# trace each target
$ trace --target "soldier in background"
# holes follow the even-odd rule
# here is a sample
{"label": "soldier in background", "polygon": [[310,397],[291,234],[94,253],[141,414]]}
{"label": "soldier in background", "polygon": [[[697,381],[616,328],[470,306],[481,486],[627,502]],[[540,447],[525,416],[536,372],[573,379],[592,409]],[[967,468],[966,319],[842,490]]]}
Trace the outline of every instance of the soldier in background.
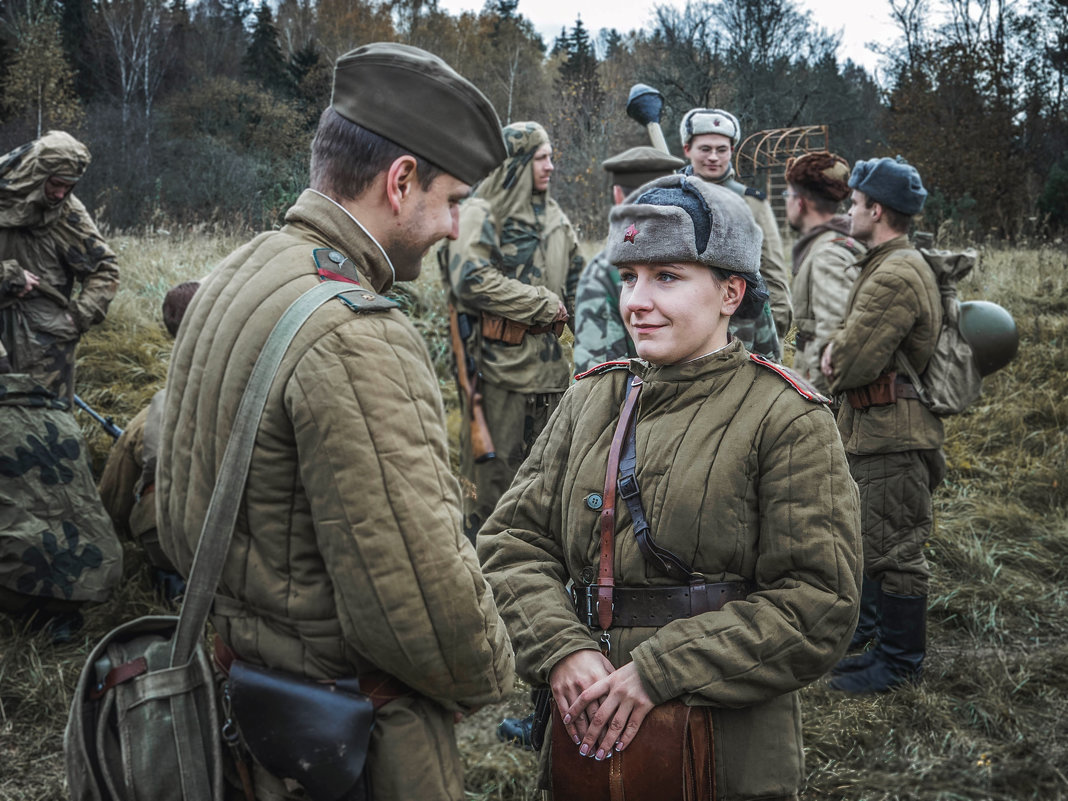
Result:
{"label": "soldier in background", "polygon": [[[574,329],[574,373],[580,374],[603,362],[636,356],[636,352],[624,326],[619,307],[619,298],[621,283],[618,270],[610,264],[603,249],[589,261],[579,280],[576,299]],[[613,206],[622,204],[625,198],[644,183],[672,173],[685,165],[684,161],[653,147],[642,146],[631,148],[604,161],[601,167],[611,175]]]}
{"label": "soldier in background", "polygon": [[[0,372],[24,373],[72,406],[74,391],[74,354],[80,335],[103,320],[118,288],[119,274],[115,255],[105,242],[83,204],[72,193],[90,163],[90,154],[86,146],[65,132],[53,131],[0,157]],[[75,284],[81,289],[74,295]]]}
{"label": "soldier in background", "polygon": [[[152,569],[152,579],[168,600],[173,600],[184,591],[184,582],[160,547],[156,523],[155,496],[155,474],[165,394],[165,389],[160,389],[153,397],[150,403],[133,418],[111,448],[98,488],[102,501],[118,532],[129,539],[140,543]],[[162,308],[164,326],[172,337],[176,336],[186,310],[200,284],[196,281],[186,281],[172,288],[165,297]]]}
{"label": "soldier in background", "polygon": [[[468,484],[464,488],[464,528],[471,542],[507,488],[569,385],[571,374],[570,356],[559,337],[573,310],[577,285],[584,263],[572,225],[548,192],[553,171],[551,144],[543,127],[535,122],[519,122],[503,128],[508,157],[479,186],[461,208],[458,239],[440,250],[443,278],[465,333],[465,354],[456,354],[458,369],[464,369],[465,357],[474,360],[487,425],[495,448],[495,457],[480,462],[473,450],[470,425],[461,425],[461,471]],[[474,412],[465,398],[461,398],[465,420]]]}
{"label": "soldier in background", "polygon": [[899,352],[922,374],[934,352],[942,322],[942,300],[933,270],[906,238],[911,219],[922,210],[927,194],[917,170],[899,157],[857,161],[852,172],[851,235],[870,248],[857,264],[861,272],[849,295],[846,317],[823,351],[820,365],[834,392],[847,395],[838,415],[838,428],[844,442],[851,473],[860,488],[865,587],[872,583],[879,617],[875,646],[865,653],[842,661],[833,671],[832,688],[851,693],[881,692],[921,677],[926,648],[926,609],[930,572],[923,548],[933,525],[932,493],[945,476],[943,423],[922,403],[907,375],[897,374]]}
{"label": "soldier in background", "polygon": [[786,169],[787,188],[784,193],[788,223],[800,235],[792,250],[794,320],[797,330],[793,368],[824,394],[830,395],[829,384],[819,368],[820,354],[827,340],[834,332],[843,318],[850,290],[859,272],[855,260],[865,252],[865,247],[849,235],[849,217],[837,213],[841,203],[849,194],[849,165],[844,159],[828,152],[815,152],[788,161]]}
{"label": "soldier in background", "polygon": [[791,326],[793,312],[790,287],[781,238],[773,211],[764,193],[754,188],[745,186],[735,179],[732,157],[741,140],[740,124],[735,116],[721,109],[693,108],[685,114],[680,125],[680,136],[685,155],[691,162],[684,172],[731,189],[743,198],[763,234],[761,252],[760,273],[766,283],[770,297],[769,306],[763,317],[752,321],[733,320],[731,326],[731,335],[742,340],[748,350],[775,360],[782,357],[781,341]]}

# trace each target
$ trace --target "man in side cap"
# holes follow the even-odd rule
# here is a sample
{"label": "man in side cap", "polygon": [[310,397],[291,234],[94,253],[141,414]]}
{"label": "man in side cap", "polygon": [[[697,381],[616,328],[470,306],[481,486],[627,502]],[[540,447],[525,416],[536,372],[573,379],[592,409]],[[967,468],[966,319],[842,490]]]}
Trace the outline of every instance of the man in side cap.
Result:
{"label": "man in side cap", "polygon": [[848,162],[836,155],[825,151],[809,153],[788,162],[786,169],[787,188],[784,193],[788,224],[800,235],[792,250],[794,321],[797,331],[793,368],[825,394],[830,394],[828,383],[819,368],[820,353],[827,339],[836,330],[844,315],[849,292],[859,272],[854,264],[865,248],[849,235],[849,217],[837,214],[840,203],[851,193],[848,184],[850,173]]}
{"label": "man in side cap", "polygon": [[[575,312],[574,373],[580,374],[604,362],[636,356],[634,346],[626,332],[619,308],[620,280],[618,270],[610,263],[603,250],[592,258],[579,279]],[[640,146],[631,148],[604,161],[601,166],[611,176],[613,205],[617,206],[623,203],[625,198],[644,183],[671,174],[686,165],[684,161],[653,147]]]}
{"label": "man in side cap", "polygon": [[769,309],[762,318],[752,321],[733,321],[731,334],[742,340],[750,351],[778,360],[782,354],[781,340],[790,328],[793,314],[790,284],[778,226],[766,194],[755,188],[745,186],[735,179],[732,158],[741,140],[740,124],[735,116],[722,109],[694,108],[685,114],[680,124],[680,136],[685,155],[690,161],[684,172],[730,189],[743,198],[763,233],[760,270],[770,292]]}
{"label": "man in side cap", "polygon": [[933,354],[942,321],[942,305],[935,276],[921,254],[909,242],[907,234],[911,218],[922,210],[927,193],[916,169],[899,157],[856,162],[848,184],[852,190],[851,234],[870,248],[858,262],[860,274],[850,293],[845,320],[824,348],[820,366],[833,392],[846,394],[837,419],[854,478],[860,488],[866,588],[870,582],[878,615],[875,645],[864,654],[844,660],[833,670],[832,688],[851,693],[881,692],[920,678],[925,652],[925,619],[930,571],[923,551],[933,519],[931,494],[945,476],[942,423],[919,399],[907,376],[898,372],[899,352],[922,372]]}
{"label": "man in side cap", "polygon": [[0,373],[24,373],[72,407],[74,391],[74,352],[81,335],[104,319],[118,288],[119,273],[114,252],[108,247],[83,204],[72,193],[92,159],[86,146],[64,131],[53,131],[0,157]]}
{"label": "man in side cap", "polygon": [[[440,59],[413,46],[379,43],[357,48],[337,60],[331,105],[323,112],[311,147],[310,186],[287,213],[284,228],[262,234],[224,260],[205,280],[194,297],[176,340],[168,377],[156,481],[159,537],[164,551],[181,573],[188,573],[240,397],[272,327],[291,303],[326,277],[360,288],[317,308],[290,344],[267,397],[242,495],[227,500],[241,508],[212,611],[221,664],[237,659],[310,680],[356,677],[377,706],[366,768],[351,792],[371,790],[376,800],[464,799],[461,765],[454,734],[455,719],[511,691],[514,661],[507,636],[462,525],[459,488],[450,468],[444,414],[436,376],[421,336],[395,304],[378,294],[419,274],[422,257],[438,239],[457,235],[459,201],[506,156],[498,118],[483,94]],[[255,792],[260,799],[304,799],[303,790],[252,763]],[[297,732],[279,732],[289,746]]]}

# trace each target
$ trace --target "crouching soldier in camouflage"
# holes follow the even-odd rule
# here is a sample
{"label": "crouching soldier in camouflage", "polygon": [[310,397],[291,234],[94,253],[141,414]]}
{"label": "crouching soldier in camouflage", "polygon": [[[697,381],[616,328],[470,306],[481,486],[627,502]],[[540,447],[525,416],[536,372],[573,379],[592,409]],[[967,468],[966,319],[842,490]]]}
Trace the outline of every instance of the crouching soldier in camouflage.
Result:
{"label": "crouching soldier in camouflage", "polygon": [[[574,373],[580,374],[599,364],[615,359],[632,357],[637,354],[628,335],[619,310],[620,280],[618,270],[609,262],[603,250],[592,258],[579,279],[575,310]],[[629,149],[604,161],[601,167],[611,175],[613,204],[620,205],[628,195],[644,183],[670,174],[686,164],[682,160],[649,146],[642,146]]]}
{"label": "crouching soldier in camouflage", "polygon": [[790,327],[793,313],[789,281],[778,224],[764,192],[741,184],[735,177],[732,157],[741,140],[740,124],[735,116],[721,109],[693,108],[685,114],[680,125],[680,136],[685,155],[691,163],[683,172],[727,188],[742,197],[763,235],[761,250],[760,271],[766,283],[770,296],[768,306],[760,317],[752,320],[731,320],[731,336],[741,340],[748,350],[778,361],[782,355],[781,341]]}
{"label": "crouching soldier in camouflage", "polygon": [[461,209],[458,239],[439,252],[444,280],[457,315],[464,353],[455,353],[458,370],[468,370],[467,381],[476,381],[483,409],[475,410],[466,396],[461,398],[465,421],[483,412],[493,446],[493,458],[476,451],[471,425],[461,425],[461,471],[468,484],[464,488],[464,530],[472,541],[507,487],[568,386],[571,375],[570,355],[559,338],[574,308],[575,292],[583,265],[574,228],[548,191],[553,170],[552,149],[545,128],[534,122],[520,122],[503,128],[508,157],[482,182]]}
{"label": "crouching soldier in camouflage", "polygon": [[[150,403],[133,418],[113,445],[98,486],[101,498],[118,532],[130,540],[140,543],[151,567],[153,581],[167,599],[174,599],[183,592],[184,582],[160,547],[156,523],[155,496],[155,475],[165,394],[165,389],[160,389],[153,397]],[[164,326],[172,337],[176,335],[187,308],[200,283],[195,281],[186,281],[172,288],[165,297],[162,310]]]}
{"label": "crouching soldier in camouflage", "polygon": [[[119,285],[115,254],[105,243],[88,212],[71,191],[90,163],[89,149],[65,132],[53,131],[0,157],[0,372],[28,373],[40,385],[72,405],[74,390],[74,352],[80,336],[103,319]],[[81,287],[75,296],[75,284]]]}
{"label": "crouching soldier in camouflage", "polygon": [[98,495],[89,468],[83,434],[65,402],[31,376],[23,373],[0,374],[0,611],[28,621],[32,629],[46,628],[55,643],[69,641],[82,624],[79,610],[85,602],[103,602],[122,577],[122,548]]}
{"label": "crouching soldier in camouflage", "polygon": [[931,492],[942,482],[945,470],[943,423],[920,401],[915,388],[897,369],[899,352],[922,374],[934,352],[942,321],[942,301],[933,270],[906,238],[911,218],[922,210],[927,193],[915,168],[898,157],[856,162],[849,183],[852,190],[851,234],[870,248],[858,262],[861,273],[850,293],[845,319],[822,353],[821,368],[835,392],[847,396],[838,414],[838,426],[861,497],[865,584],[869,619],[878,612],[875,646],[860,656],[844,660],[833,670],[832,688],[853,693],[881,692],[920,677],[926,649],[926,609],[930,572],[923,548],[933,523]]}

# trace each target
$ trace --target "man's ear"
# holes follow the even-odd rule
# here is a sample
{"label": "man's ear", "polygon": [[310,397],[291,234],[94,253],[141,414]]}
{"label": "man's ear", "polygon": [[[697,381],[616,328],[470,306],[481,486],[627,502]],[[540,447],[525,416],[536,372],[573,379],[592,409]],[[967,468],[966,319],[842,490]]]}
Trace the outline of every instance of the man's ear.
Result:
{"label": "man's ear", "polygon": [[731,275],[727,280],[722,283],[722,287],[724,294],[724,299],[722,312],[729,316],[735,313],[743,300],[747,286],[745,279],[737,275]]}
{"label": "man's ear", "polygon": [[417,161],[412,155],[405,155],[394,160],[390,166],[386,176],[386,192],[388,201],[393,212],[399,213],[401,204],[413,189],[417,180]]}

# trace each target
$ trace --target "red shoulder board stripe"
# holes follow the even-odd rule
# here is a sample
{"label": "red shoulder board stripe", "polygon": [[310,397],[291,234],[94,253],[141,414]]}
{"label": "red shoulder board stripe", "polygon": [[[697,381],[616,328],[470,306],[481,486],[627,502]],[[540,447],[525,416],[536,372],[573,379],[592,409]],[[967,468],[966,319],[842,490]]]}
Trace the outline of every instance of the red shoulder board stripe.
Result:
{"label": "red shoulder board stripe", "polygon": [[629,368],[630,363],[629,360],[617,360],[603,363],[595,366],[586,371],[575,376],[577,381],[592,375],[598,375],[616,369]]}
{"label": "red shoulder board stripe", "polygon": [[794,388],[804,398],[815,403],[829,404],[831,399],[823,395],[811,384],[790,368],[773,362],[757,354],[750,354],[751,361],[768,369],[775,373]]}

